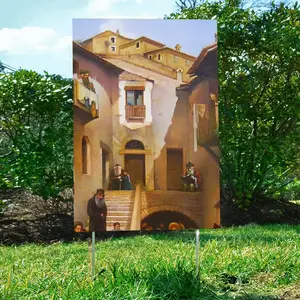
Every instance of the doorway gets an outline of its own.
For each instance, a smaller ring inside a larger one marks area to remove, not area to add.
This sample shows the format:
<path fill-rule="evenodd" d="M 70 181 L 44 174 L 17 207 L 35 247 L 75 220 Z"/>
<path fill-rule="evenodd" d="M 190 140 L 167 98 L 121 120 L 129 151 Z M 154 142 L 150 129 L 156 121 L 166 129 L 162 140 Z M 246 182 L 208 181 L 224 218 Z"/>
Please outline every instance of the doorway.
<path fill-rule="evenodd" d="M 102 149 L 102 185 L 103 189 L 107 189 L 108 188 L 109 180 L 109 152 L 102 148 L 101 151 Z"/>
<path fill-rule="evenodd" d="M 125 157 L 125 169 L 128 171 L 133 187 L 135 187 L 135 185 L 139 183 L 145 186 L 145 155 L 143 154 L 126 154 Z"/>
<path fill-rule="evenodd" d="M 182 185 L 181 176 L 182 174 L 183 176 L 183 149 L 167 149 L 167 190 L 181 190 Z"/>

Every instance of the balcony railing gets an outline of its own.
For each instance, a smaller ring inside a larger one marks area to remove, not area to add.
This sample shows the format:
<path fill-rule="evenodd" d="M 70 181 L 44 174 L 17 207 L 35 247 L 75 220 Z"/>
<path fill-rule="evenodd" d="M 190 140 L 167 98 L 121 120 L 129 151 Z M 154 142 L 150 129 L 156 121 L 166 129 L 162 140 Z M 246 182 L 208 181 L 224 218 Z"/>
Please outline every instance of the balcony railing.
<path fill-rule="evenodd" d="M 74 96 L 73 101 L 74 105 L 82 109 L 91 114 L 93 118 L 99 117 L 98 116 L 98 95 L 87 88 L 82 84 L 76 80 L 74 80 Z"/>
<path fill-rule="evenodd" d="M 139 121 L 143 122 L 145 118 L 146 114 L 146 106 L 144 105 L 136 105 L 134 106 L 126 105 L 126 117 L 127 121 Z"/>

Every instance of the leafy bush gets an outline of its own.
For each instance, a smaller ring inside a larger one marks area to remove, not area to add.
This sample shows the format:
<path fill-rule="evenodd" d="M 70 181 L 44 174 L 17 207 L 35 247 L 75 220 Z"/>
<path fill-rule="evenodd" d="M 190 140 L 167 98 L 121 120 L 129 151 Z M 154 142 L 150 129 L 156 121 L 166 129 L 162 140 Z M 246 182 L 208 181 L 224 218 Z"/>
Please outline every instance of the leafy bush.
<path fill-rule="evenodd" d="M 1 163 L 0 174 L 0 188 L 24 187 L 45 198 L 55 197 L 64 189 L 73 185 L 72 167 L 73 159 L 73 137 L 72 98 L 72 81 L 59 76 L 46 73 L 42 75 L 32 71 L 22 70 L 9 74 L 0 74 L 0 146 Z"/>

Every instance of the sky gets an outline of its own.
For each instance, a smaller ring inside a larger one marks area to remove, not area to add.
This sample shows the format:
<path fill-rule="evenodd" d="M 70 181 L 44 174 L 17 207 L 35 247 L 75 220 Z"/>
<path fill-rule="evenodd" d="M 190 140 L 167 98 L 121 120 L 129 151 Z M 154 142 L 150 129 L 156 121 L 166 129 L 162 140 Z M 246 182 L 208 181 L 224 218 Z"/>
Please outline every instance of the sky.
<path fill-rule="evenodd" d="M 41 73 L 45 70 L 53 74 L 59 74 L 65 77 L 72 77 L 72 45 L 73 33 L 75 40 L 88 38 L 107 29 L 114 30 L 119 29 L 121 34 L 132 38 L 144 35 L 163 43 L 172 48 L 178 43 L 182 45 L 182 51 L 197 56 L 203 47 L 213 42 L 217 26 L 216 21 L 184 20 L 157 20 L 177 10 L 176 0 L 38 0 L 28 0 L 24 1 L 16 0 L 0 0 L 1 13 L 0 24 L 0 61 L 12 67 L 34 70 Z M 74 30 L 71 29 L 74 22 Z"/>

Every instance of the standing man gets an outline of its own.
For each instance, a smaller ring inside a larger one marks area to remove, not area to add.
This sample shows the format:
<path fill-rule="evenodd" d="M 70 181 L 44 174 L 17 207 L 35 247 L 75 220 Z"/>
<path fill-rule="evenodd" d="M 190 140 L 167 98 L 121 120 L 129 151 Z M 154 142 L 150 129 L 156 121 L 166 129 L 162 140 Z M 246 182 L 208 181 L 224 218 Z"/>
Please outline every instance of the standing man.
<path fill-rule="evenodd" d="M 91 198 L 88 201 L 87 209 L 87 213 L 89 217 L 89 231 L 92 232 L 106 231 L 106 225 L 107 207 L 105 201 L 105 193 L 103 189 L 97 189 L 96 194 Z"/>
<path fill-rule="evenodd" d="M 122 167 L 118 164 L 117 163 L 114 167 L 113 171 L 112 184 L 112 189 L 115 190 L 119 190 L 121 189 L 122 177 Z"/>

